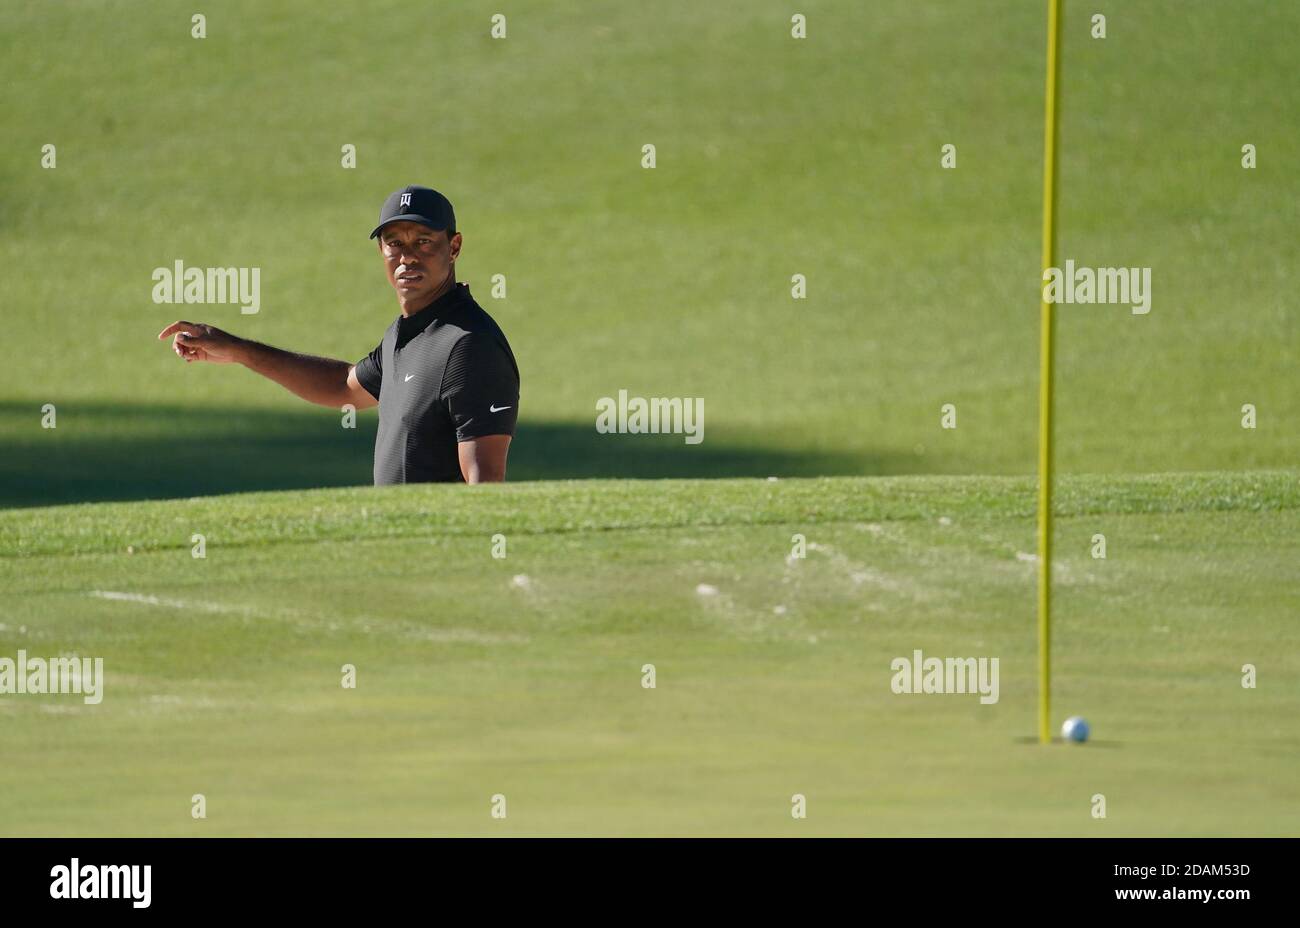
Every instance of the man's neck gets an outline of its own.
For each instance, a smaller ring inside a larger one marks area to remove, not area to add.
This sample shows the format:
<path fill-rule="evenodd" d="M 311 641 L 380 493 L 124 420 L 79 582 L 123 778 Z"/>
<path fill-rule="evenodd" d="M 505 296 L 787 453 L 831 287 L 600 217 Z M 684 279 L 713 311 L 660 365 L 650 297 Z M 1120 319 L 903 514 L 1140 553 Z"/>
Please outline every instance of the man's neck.
<path fill-rule="evenodd" d="M 457 284 L 454 274 L 449 276 L 442 286 L 435 292 L 433 296 L 415 301 L 407 301 L 399 298 L 402 316 L 408 317 L 428 307 L 448 293 Z"/>

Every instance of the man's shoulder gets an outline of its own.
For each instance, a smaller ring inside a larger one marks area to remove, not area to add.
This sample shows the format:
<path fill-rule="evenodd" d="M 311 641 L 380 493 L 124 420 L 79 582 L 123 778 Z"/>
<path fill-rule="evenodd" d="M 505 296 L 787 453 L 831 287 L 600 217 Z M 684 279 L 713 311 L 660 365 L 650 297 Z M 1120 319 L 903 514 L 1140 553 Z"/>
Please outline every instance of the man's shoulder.
<path fill-rule="evenodd" d="M 465 285 L 462 290 L 463 295 L 455 316 L 446 323 L 450 337 L 446 339 L 450 353 L 450 368 L 455 370 L 477 367 L 485 369 L 504 366 L 513 372 L 514 377 L 518 378 L 518 366 L 507 338 L 492 316 L 475 301 Z"/>
<path fill-rule="evenodd" d="M 443 321 L 449 337 L 447 342 L 456 344 L 460 351 L 466 351 L 470 346 L 479 347 L 498 346 L 508 354 L 512 354 L 507 337 L 492 316 L 477 303 L 470 294 L 466 285 L 455 312 Z"/>
<path fill-rule="evenodd" d="M 467 333 L 488 331 L 494 334 L 500 333 L 500 328 L 494 319 L 472 296 L 467 285 L 461 284 L 460 289 L 460 297 L 457 303 L 455 312 L 445 321 L 446 325 L 457 328 Z"/>

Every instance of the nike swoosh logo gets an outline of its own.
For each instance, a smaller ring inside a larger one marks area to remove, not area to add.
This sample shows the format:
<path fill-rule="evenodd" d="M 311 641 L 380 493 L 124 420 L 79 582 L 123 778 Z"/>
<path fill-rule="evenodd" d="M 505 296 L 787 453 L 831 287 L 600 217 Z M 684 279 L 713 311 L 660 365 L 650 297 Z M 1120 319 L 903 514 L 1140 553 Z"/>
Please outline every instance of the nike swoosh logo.
<path fill-rule="evenodd" d="M 510 406 L 497 407 L 490 404 L 489 411 L 493 413 L 512 408 Z"/>
<path fill-rule="evenodd" d="M 405 376 L 404 382 L 409 382 L 409 380 L 413 378 L 414 374 L 409 374 Z"/>

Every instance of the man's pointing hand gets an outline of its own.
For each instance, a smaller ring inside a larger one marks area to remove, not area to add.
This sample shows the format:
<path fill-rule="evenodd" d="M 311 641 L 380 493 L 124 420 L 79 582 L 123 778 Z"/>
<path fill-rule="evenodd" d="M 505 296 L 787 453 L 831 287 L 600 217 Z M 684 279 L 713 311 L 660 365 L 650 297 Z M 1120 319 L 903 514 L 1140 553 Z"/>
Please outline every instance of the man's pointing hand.
<path fill-rule="evenodd" d="M 206 324 L 178 321 L 166 327 L 157 337 L 161 340 L 173 335 L 173 351 L 185 361 L 206 361 L 216 363 L 235 363 L 241 340 L 215 327 Z"/>

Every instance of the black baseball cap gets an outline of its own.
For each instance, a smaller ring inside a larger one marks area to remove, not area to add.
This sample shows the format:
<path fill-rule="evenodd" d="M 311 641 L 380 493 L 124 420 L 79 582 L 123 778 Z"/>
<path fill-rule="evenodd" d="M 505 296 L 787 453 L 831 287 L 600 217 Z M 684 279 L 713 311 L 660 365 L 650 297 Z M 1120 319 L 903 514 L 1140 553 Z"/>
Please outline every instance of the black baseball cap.
<path fill-rule="evenodd" d="M 410 184 L 394 192 L 385 201 L 380 213 L 379 223 L 369 236 L 373 240 L 387 224 L 400 221 L 408 221 L 422 224 L 436 231 L 446 230 L 451 234 L 455 233 L 456 227 L 454 211 L 451 203 L 444 195 L 430 188 Z"/>

